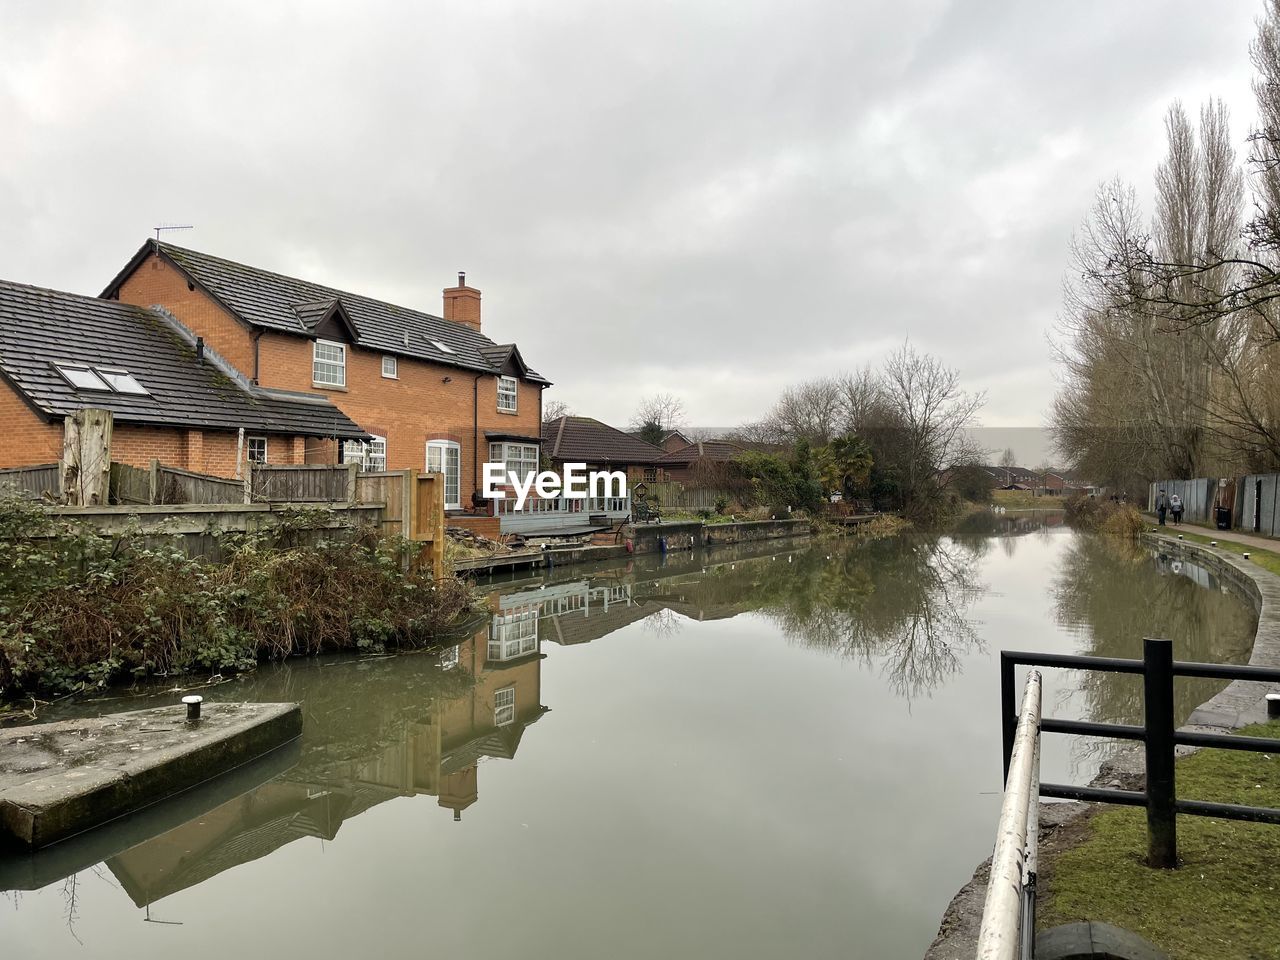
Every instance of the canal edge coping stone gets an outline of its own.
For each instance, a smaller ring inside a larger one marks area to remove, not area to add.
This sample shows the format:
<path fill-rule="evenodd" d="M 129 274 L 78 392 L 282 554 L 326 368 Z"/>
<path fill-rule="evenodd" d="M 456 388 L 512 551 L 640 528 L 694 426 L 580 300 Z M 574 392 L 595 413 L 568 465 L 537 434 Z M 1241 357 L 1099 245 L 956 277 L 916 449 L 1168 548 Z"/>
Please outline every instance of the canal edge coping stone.
<path fill-rule="evenodd" d="M 198 723 L 188 724 L 181 705 L 80 719 L 0 729 L 0 843 L 30 851 L 66 839 L 185 791 L 255 759 L 301 736 L 302 712 L 297 703 L 205 703 Z"/>

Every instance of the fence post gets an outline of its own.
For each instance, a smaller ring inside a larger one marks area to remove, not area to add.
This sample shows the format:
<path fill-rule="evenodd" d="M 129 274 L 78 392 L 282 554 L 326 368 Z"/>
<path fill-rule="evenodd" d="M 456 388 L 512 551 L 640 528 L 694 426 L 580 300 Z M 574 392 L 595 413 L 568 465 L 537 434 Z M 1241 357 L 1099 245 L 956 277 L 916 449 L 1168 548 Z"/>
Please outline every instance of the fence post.
<path fill-rule="evenodd" d="M 1003 774 L 1002 783 L 1007 783 L 1018 720 L 1014 707 L 1016 696 L 1014 662 L 1003 650 L 1000 655 L 1000 701 L 1003 756 Z"/>
<path fill-rule="evenodd" d="M 1144 644 L 1145 760 L 1149 846 L 1148 866 L 1168 869 L 1177 867 L 1174 721 L 1173 698 L 1173 669 L 1172 640 L 1146 638 Z"/>
<path fill-rule="evenodd" d="M 359 465 L 354 461 L 347 465 L 347 475 L 345 479 L 345 500 L 348 502 L 355 502 L 356 496 L 357 475 L 359 470 Z"/>
<path fill-rule="evenodd" d="M 243 479 L 243 500 L 244 504 L 249 504 L 253 502 L 253 460 L 246 460 L 244 464 Z"/>
<path fill-rule="evenodd" d="M 149 468 L 148 503 L 152 505 L 160 503 L 160 461 L 156 458 L 151 458 Z"/>

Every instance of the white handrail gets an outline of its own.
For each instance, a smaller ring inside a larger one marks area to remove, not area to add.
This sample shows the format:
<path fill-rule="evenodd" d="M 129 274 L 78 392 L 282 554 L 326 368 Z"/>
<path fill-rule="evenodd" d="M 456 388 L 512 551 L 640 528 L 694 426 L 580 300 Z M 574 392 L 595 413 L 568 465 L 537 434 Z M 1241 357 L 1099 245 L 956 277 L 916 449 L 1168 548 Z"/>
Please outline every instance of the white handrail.
<path fill-rule="evenodd" d="M 1019 952 L 1023 888 L 1034 868 L 1034 845 L 1028 850 L 1030 823 L 1038 826 L 1039 760 L 1039 732 L 1041 712 L 1041 678 L 1038 671 L 1031 670 L 1027 679 L 1005 789 L 976 954 L 978 960 L 1015 960 Z"/>

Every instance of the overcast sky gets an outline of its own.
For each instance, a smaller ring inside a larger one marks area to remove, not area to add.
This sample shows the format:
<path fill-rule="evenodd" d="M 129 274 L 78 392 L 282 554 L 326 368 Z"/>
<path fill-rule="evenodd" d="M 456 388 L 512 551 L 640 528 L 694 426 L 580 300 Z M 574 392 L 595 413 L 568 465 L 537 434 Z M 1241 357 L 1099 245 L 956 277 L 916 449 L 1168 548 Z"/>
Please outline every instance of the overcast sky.
<path fill-rule="evenodd" d="M 1100 180 L 1122 174 L 1148 194 L 1168 102 L 1225 98 L 1241 141 L 1252 118 L 1248 48 L 1259 3 L 1034 1 L 1028 0 L 852 2 L 467 2 L 422 4 L 116 3 L 7 3 L 0 39 L 0 277 L 96 294 L 160 222 L 195 224 L 167 238 L 186 246 L 439 313 L 440 291 L 463 269 L 484 294 L 484 331 L 499 342 L 513 341 L 574 411 L 625 424 L 641 395 L 663 390 L 683 397 L 692 425 L 731 425 L 759 417 L 784 384 L 876 361 L 906 337 L 958 367 L 971 388 L 987 390 L 986 426 L 1040 425 L 1055 385 L 1048 340 L 1058 309 L 1068 243 Z"/>

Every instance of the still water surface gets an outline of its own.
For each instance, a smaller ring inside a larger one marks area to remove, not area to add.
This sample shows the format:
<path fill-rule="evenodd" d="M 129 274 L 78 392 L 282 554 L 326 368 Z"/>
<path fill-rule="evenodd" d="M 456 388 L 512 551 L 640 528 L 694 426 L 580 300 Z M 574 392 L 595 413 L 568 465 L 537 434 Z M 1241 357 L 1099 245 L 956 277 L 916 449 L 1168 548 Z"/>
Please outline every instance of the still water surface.
<path fill-rule="evenodd" d="M 1043 518 L 977 516 L 949 538 L 742 548 L 573 569 L 485 584 L 495 620 L 444 653 L 279 664 L 205 691 L 207 700 L 300 700 L 306 713 L 301 744 L 221 785 L 183 798 L 47 855 L 0 863 L 0 953 L 25 958 L 452 956 L 465 958 L 550 957 L 917 958 L 928 947 L 948 899 L 991 848 L 999 800 L 998 651 L 1004 647 L 1133 657 L 1145 634 L 1173 637 L 1179 658 L 1244 662 L 1252 639 L 1253 613 L 1202 569 L 1068 531 Z M 1142 703 L 1134 677 L 1047 675 L 1048 714 L 1134 722 Z M 1046 741 L 1044 778 L 1082 783 L 1094 774 L 1104 746 L 1057 736 Z M 1178 690 L 1183 715 L 1218 688 L 1200 681 Z M 157 705 L 156 699 L 132 697 L 72 708 L 83 712 Z"/>

